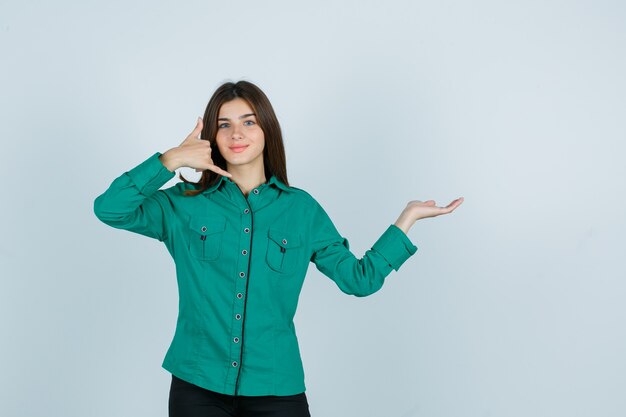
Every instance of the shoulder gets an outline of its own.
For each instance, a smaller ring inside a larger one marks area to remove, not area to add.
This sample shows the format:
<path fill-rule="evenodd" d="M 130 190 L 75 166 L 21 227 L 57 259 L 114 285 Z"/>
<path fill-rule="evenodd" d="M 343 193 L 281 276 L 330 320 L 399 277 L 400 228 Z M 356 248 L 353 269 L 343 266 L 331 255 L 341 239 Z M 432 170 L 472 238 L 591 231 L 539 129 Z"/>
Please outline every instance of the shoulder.
<path fill-rule="evenodd" d="M 324 211 L 323 207 L 315 196 L 310 192 L 302 188 L 297 187 L 289 186 L 290 190 L 290 194 L 294 200 L 298 201 L 299 206 L 308 209 L 310 214 L 316 213 L 318 211 Z"/>
<path fill-rule="evenodd" d="M 289 191 L 295 195 L 296 196 L 303 198 L 308 198 L 313 199 L 312 195 L 307 191 L 301 188 L 293 186 L 289 186 Z"/>
<path fill-rule="evenodd" d="M 294 198 L 308 202 L 312 204 L 316 204 L 317 202 L 316 198 L 309 192 L 305 190 L 302 188 L 291 186 L 289 186 L 290 195 L 291 194 L 292 194 Z"/>

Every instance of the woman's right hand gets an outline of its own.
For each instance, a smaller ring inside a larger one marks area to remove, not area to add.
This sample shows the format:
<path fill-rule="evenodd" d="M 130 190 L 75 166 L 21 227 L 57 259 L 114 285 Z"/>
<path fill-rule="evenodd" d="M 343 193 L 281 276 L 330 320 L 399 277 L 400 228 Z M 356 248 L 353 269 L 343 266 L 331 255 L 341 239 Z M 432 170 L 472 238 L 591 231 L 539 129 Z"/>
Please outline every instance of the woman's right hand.
<path fill-rule="evenodd" d="M 208 169 L 221 175 L 232 177 L 232 174 L 222 169 L 214 164 L 211 158 L 211 149 L 210 142 L 199 138 L 203 127 L 203 119 L 199 117 L 195 128 L 185 139 L 179 146 L 171 149 L 162 154 L 159 158 L 165 167 L 172 172 L 181 167 L 188 167 L 193 168 L 198 172 Z"/>
<path fill-rule="evenodd" d="M 406 233 L 407 235 L 409 230 L 417 220 L 430 217 L 434 217 L 452 212 L 460 205 L 464 202 L 464 197 L 459 197 L 445 207 L 438 207 L 433 199 L 424 202 L 419 200 L 413 200 L 409 202 L 394 224 Z"/>

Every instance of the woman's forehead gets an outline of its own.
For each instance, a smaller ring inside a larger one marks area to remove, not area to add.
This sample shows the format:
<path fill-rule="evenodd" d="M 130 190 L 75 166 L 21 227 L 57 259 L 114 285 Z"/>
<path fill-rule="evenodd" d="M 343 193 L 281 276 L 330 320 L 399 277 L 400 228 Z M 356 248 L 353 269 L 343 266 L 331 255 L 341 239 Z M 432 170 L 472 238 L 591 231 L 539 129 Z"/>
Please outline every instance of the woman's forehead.
<path fill-rule="evenodd" d="M 252 108 L 249 103 L 245 100 L 241 98 L 237 98 L 230 101 L 223 103 L 220 108 L 218 116 L 220 118 L 226 118 L 230 119 L 239 118 L 242 116 L 247 115 L 254 113 Z"/>

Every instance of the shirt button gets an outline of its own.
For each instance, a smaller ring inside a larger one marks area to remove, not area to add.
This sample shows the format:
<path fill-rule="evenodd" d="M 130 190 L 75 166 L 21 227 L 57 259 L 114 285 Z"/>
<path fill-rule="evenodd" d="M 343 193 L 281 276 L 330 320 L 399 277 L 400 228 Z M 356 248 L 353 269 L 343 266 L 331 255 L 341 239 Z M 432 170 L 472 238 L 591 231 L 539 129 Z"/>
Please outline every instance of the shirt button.
<path fill-rule="evenodd" d="M 253 192 L 254 194 L 258 194 L 259 192 L 259 190 L 258 189 L 254 189 Z"/>
<path fill-rule="evenodd" d="M 239 273 L 239 276 L 242 278 L 246 277 L 245 276 L 245 274 L 243 271 Z"/>
<path fill-rule="evenodd" d="M 248 214 L 250 210 L 247 208 L 244 210 L 244 214 Z"/>
<path fill-rule="evenodd" d="M 206 232 L 207 229 L 206 226 L 202 226 L 201 229 L 202 232 Z"/>
<path fill-rule="evenodd" d="M 238 337 L 234 337 L 233 341 L 235 342 L 233 343 L 238 343 L 239 342 L 239 338 Z"/>
<path fill-rule="evenodd" d="M 232 364 L 233 367 L 237 367 L 238 365 L 239 364 L 235 361 L 233 361 Z"/>
<path fill-rule="evenodd" d="M 235 316 L 236 320 L 240 320 L 241 319 L 241 315 L 240 314 L 236 314 Z"/>
<path fill-rule="evenodd" d="M 244 230 L 245 233 L 249 233 L 250 229 L 246 227 Z"/>
<path fill-rule="evenodd" d="M 286 245 L 287 244 L 287 240 L 286 239 L 282 239 L 282 243 Z"/>
<path fill-rule="evenodd" d="M 247 250 L 243 249 L 245 250 L 242 250 L 242 255 L 247 255 Z"/>
<path fill-rule="evenodd" d="M 239 299 L 241 299 L 243 296 L 243 294 L 241 293 L 237 293 L 236 297 Z"/>

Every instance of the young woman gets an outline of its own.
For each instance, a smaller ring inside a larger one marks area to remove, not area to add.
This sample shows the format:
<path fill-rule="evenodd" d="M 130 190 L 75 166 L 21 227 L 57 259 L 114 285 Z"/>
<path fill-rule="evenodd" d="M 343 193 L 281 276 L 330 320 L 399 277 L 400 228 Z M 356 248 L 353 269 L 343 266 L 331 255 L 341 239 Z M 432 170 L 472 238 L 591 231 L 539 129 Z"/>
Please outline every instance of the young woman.
<path fill-rule="evenodd" d="M 163 153 L 157 152 L 113 181 L 107 190 L 95 199 L 94 210 L 97 217 L 106 224 L 157 239 L 164 243 L 175 261 L 179 294 L 179 313 L 175 333 L 162 366 L 172 374 L 169 402 L 170 417 L 257 416 L 310 416 L 305 392 L 304 375 L 293 319 L 302 285 L 310 262 L 348 294 L 366 296 L 380 290 L 386 276 L 399 268 L 417 249 L 406 235 L 417 219 L 450 213 L 463 202 L 461 197 L 445 207 L 437 207 L 434 201 L 410 201 L 395 222 L 389 226 L 362 258 L 357 259 L 320 204 L 306 191 L 289 185 L 281 129 L 269 100 L 258 87 L 247 81 L 221 84 L 210 99 L 203 117 L 182 144 Z M 190 167 L 203 174 L 198 182 L 192 182 L 179 175 L 182 181 L 167 189 L 160 189 L 180 167 Z"/>

